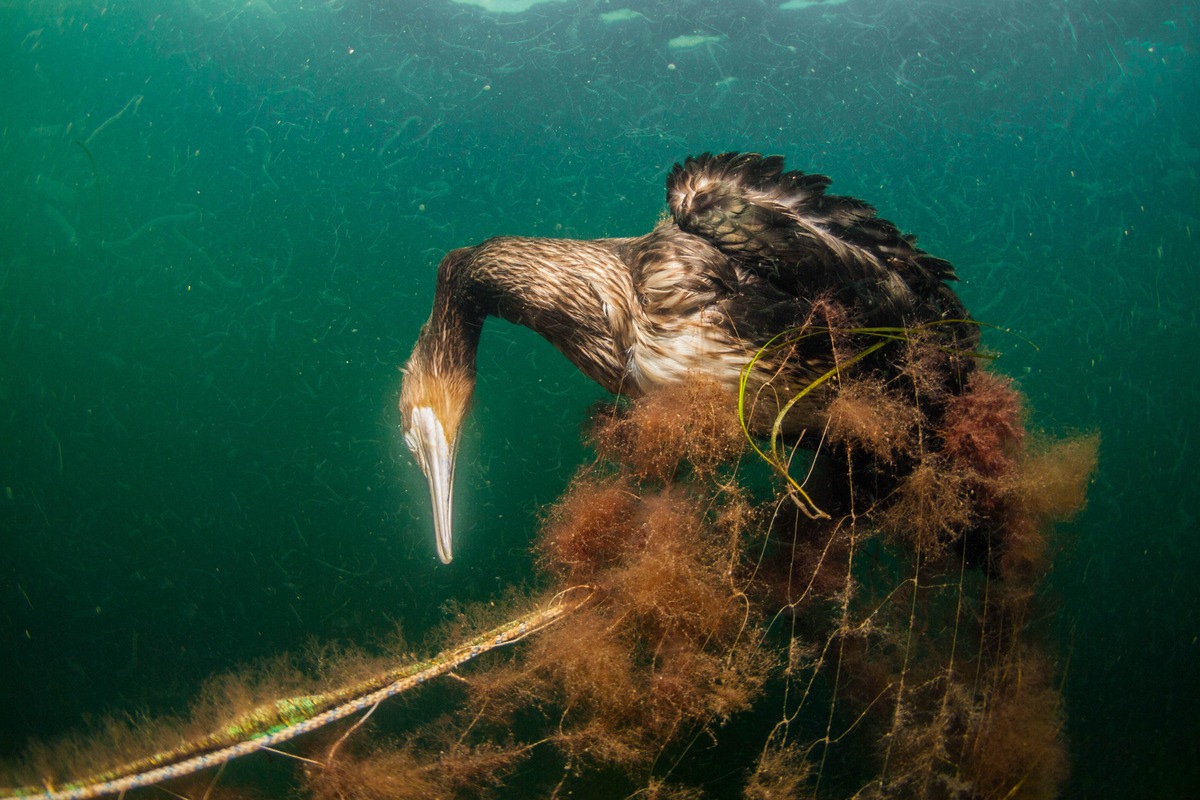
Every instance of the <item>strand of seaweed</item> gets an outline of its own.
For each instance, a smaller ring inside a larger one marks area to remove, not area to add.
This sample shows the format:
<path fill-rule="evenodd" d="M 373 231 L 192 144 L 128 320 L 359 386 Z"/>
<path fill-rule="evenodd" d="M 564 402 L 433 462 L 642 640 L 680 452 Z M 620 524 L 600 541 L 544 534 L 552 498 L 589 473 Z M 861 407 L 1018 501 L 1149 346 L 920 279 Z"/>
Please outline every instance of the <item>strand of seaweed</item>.
<path fill-rule="evenodd" d="M 548 604 L 428 659 L 403 666 L 333 692 L 282 699 L 249 712 L 222 729 L 170 749 L 58 787 L 24 787 L 0 789 L 0 800 L 83 800 L 117 794 L 190 775 L 225 764 L 237 758 L 283 743 L 365 710 L 369 715 L 381 702 L 449 672 L 483 654 L 545 629 L 587 602 L 591 594 L 567 601 L 568 595 L 586 591 L 586 587 L 577 587 L 558 593 Z"/>

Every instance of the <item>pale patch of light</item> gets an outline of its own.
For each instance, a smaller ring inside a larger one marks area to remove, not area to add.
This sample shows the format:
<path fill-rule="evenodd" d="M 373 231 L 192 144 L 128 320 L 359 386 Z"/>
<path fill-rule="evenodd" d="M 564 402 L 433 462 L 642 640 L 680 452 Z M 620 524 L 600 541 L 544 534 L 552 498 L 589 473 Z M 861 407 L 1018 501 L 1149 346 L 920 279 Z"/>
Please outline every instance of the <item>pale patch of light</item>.
<path fill-rule="evenodd" d="M 606 24 L 612 24 L 629 21 L 636 19 L 647 19 L 646 15 L 628 8 L 621 8 L 610 11 L 604 12 L 599 15 L 599 19 Z"/>
<path fill-rule="evenodd" d="M 473 6 L 492 13 L 520 13 L 526 11 L 534 6 L 551 2 L 558 3 L 566 0 L 452 0 L 457 4 Z"/>
<path fill-rule="evenodd" d="M 821 6 L 830 7 L 836 6 L 844 4 L 848 0 L 788 0 L 778 7 L 781 10 L 795 10 L 804 9 Z"/>
<path fill-rule="evenodd" d="M 675 37 L 668 41 L 667 46 L 669 50 L 687 50 L 696 48 L 703 45 L 716 43 L 721 41 L 723 37 L 718 35 L 698 34 L 688 34 Z"/>

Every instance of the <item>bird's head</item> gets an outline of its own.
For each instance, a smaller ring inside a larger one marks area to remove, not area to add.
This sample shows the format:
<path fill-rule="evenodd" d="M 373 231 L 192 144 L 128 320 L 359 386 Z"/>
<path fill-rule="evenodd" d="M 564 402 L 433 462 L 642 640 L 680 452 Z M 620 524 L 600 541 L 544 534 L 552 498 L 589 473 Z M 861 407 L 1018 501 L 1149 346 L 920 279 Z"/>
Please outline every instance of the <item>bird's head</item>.
<path fill-rule="evenodd" d="M 469 409 L 475 382 L 473 366 L 446 357 L 428 337 L 423 336 L 405 368 L 399 404 L 405 442 L 427 478 L 433 507 L 433 517 L 438 557 L 444 564 L 452 561 L 452 503 L 455 460 L 462 423 Z"/>

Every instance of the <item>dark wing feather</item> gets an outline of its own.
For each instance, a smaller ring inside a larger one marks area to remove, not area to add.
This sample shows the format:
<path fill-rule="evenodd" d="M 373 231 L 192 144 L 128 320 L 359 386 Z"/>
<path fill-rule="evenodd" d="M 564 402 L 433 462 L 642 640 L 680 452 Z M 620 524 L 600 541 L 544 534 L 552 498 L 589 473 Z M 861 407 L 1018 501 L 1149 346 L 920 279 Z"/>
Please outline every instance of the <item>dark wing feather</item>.
<path fill-rule="evenodd" d="M 752 153 L 703 154 L 675 165 L 667 179 L 668 204 L 678 227 L 709 241 L 731 258 L 797 297 L 812 297 L 826 291 L 855 308 L 868 324 L 903 324 L 931 318 L 966 318 L 966 314 L 956 296 L 943 281 L 956 279 L 951 265 L 916 248 L 914 237 L 904 235 L 889 221 L 876 217 L 874 208 L 861 200 L 825 193 L 831 179 L 821 175 L 785 170 L 783 158 Z"/>

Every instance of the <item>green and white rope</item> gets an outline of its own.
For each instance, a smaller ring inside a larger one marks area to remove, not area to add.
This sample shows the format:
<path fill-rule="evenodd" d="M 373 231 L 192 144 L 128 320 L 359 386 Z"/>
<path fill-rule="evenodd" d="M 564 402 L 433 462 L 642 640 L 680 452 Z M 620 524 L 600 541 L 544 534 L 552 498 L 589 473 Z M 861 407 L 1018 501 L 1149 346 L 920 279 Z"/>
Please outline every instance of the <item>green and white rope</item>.
<path fill-rule="evenodd" d="M 238 722 L 221 732 L 202 737 L 191 746 L 187 744 L 90 777 L 57 787 L 53 786 L 0 789 L 0 800 L 85 800 L 113 795 L 183 777 L 224 764 L 242 756 L 275 746 L 373 707 L 385 700 L 450 671 L 488 651 L 515 642 L 552 624 L 585 603 L 591 596 L 590 592 L 576 601 L 566 602 L 565 597 L 576 590 L 567 590 L 554 598 L 545 606 L 496 628 L 457 647 L 440 653 L 431 659 L 388 672 L 388 676 L 404 673 L 401 677 L 377 688 L 378 680 L 364 682 L 347 689 L 323 695 L 310 695 L 278 701 L 273 705 L 282 715 L 303 707 L 317 708 L 328 703 L 330 698 L 353 697 L 303 720 L 260 731 L 252 724 L 241 734 L 249 738 L 193 755 L 188 754 L 210 742 L 228 740 L 239 727 Z M 254 723 L 260 722 L 258 711 L 251 713 Z"/>

